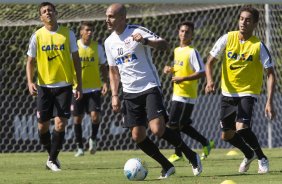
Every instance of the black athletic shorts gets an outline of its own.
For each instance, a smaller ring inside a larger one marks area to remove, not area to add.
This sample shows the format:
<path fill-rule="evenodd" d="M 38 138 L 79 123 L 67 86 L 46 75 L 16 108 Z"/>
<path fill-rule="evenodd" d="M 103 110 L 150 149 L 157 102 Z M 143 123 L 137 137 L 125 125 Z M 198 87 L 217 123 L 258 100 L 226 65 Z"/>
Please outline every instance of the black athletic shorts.
<path fill-rule="evenodd" d="M 184 124 L 190 124 L 192 123 L 191 116 L 193 110 L 194 104 L 180 102 L 176 101 L 172 101 L 171 104 L 171 108 L 170 110 L 168 126 L 173 129 L 176 129 L 181 130 Z"/>
<path fill-rule="evenodd" d="M 71 110 L 73 115 L 75 116 L 82 115 L 85 113 L 89 113 L 93 111 L 98 112 L 102 111 L 101 110 L 101 91 L 93 91 L 95 92 L 88 93 L 84 93 L 82 99 L 78 100 L 76 100 L 73 96 Z"/>
<path fill-rule="evenodd" d="M 254 103 L 256 102 L 256 98 L 250 96 L 240 97 L 232 97 L 222 96 L 221 101 L 221 105 L 220 118 L 221 128 L 223 131 L 231 129 L 235 129 L 236 122 L 241 122 L 251 127 L 251 122 L 253 110 Z"/>
<path fill-rule="evenodd" d="M 50 88 L 39 86 L 37 88 L 38 92 L 37 99 L 37 117 L 39 122 L 44 122 L 49 120 L 55 117 L 69 118 L 71 114 L 70 113 L 70 108 L 72 97 L 72 87 L 70 84 L 70 86 L 54 88 Z"/>
<path fill-rule="evenodd" d="M 147 127 L 147 123 L 151 120 L 152 120 L 161 116 L 164 116 L 166 122 L 168 121 L 168 117 L 167 112 L 164 106 L 162 93 L 159 87 L 155 87 L 142 92 L 137 94 L 131 93 L 123 93 L 123 106 L 124 122 L 123 127 L 128 128 L 136 126 L 143 126 Z"/>

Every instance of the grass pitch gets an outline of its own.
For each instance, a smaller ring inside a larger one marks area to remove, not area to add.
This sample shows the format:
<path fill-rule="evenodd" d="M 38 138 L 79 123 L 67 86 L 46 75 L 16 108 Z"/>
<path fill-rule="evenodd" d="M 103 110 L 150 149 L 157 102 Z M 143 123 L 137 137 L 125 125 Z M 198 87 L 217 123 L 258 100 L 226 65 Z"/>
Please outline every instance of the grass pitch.
<path fill-rule="evenodd" d="M 216 149 L 212 150 L 211 155 L 206 160 L 202 161 L 203 169 L 203 173 L 198 177 L 193 176 L 191 168 L 187 161 L 181 161 L 175 162 L 176 174 L 165 180 L 157 180 L 160 174 L 161 168 L 154 160 L 144 154 L 140 151 L 109 151 L 97 152 L 94 156 L 86 152 L 85 156 L 76 158 L 73 152 L 61 152 L 59 156 L 63 171 L 55 173 L 45 169 L 45 165 L 47 157 L 47 153 L 24 153 L 0 154 L 0 183 L 7 184 L 91 184 L 134 184 L 138 183 L 155 184 L 172 184 L 219 184 L 225 180 L 232 180 L 238 184 L 282 184 L 282 148 L 277 149 L 264 149 L 265 154 L 267 155 L 270 161 L 270 173 L 262 175 L 257 174 L 257 159 L 252 163 L 249 171 L 245 174 L 238 174 L 238 168 L 244 156 L 237 150 L 239 154 L 234 156 L 227 156 L 228 149 Z M 123 174 L 123 165 L 128 159 L 134 157 L 138 157 L 147 161 L 149 173 L 145 181 L 128 181 Z M 173 153 L 173 150 L 160 150 L 167 156 Z M 196 151 L 200 153 L 201 150 Z"/>

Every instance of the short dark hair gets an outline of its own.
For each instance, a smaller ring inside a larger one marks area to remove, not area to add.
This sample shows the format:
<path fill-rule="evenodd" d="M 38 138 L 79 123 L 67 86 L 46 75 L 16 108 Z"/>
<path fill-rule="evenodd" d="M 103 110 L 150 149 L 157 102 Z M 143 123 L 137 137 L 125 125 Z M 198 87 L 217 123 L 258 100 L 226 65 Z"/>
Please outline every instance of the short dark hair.
<path fill-rule="evenodd" d="M 87 26 L 93 29 L 93 27 L 94 27 L 92 22 L 86 21 L 82 21 L 80 26 L 80 30 L 85 29 L 83 28 Z"/>
<path fill-rule="evenodd" d="M 242 7 L 241 7 L 239 16 L 240 16 L 242 12 L 247 12 L 251 13 L 253 17 L 254 23 L 257 23 L 259 20 L 259 11 L 255 8 L 254 8 L 250 5 L 246 5 Z"/>
<path fill-rule="evenodd" d="M 178 30 L 179 30 L 181 26 L 185 26 L 189 27 L 192 31 L 193 33 L 194 29 L 194 23 L 191 21 L 185 21 L 187 22 L 183 22 L 178 25 Z"/>
<path fill-rule="evenodd" d="M 41 12 L 40 11 L 42 7 L 47 6 L 51 6 L 54 11 L 56 12 L 56 8 L 55 5 L 49 2 L 42 2 L 38 7 L 39 15 L 41 15 Z"/>

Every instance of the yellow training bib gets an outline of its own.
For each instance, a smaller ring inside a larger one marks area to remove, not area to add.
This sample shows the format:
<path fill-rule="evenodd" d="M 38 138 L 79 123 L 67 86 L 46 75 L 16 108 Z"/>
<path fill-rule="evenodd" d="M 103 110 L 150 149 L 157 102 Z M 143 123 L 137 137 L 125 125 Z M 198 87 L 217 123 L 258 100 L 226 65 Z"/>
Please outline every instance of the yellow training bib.
<path fill-rule="evenodd" d="M 57 83 L 62 82 L 66 82 L 71 84 L 73 83 L 74 65 L 70 55 L 71 54 L 70 49 L 70 40 L 69 36 L 70 32 L 68 28 L 60 26 L 56 33 L 52 34 L 44 27 L 40 28 L 36 33 L 37 53 L 36 58 L 37 62 L 38 76 L 38 85 L 44 85 Z"/>
<path fill-rule="evenodd" d="M 81 40 L 78 40 L 77 43 L 79 50 L 79 55 L 81 63 L 82 71 L 82 88 L 85 89 L 92 89 L 101 88 L 102 84 L 100 77 L 99 63 L 98 50 L 98 42 L 94 41 L 91 41 L 90 46 L 86 47 L 82 44 Z"/>
<path fill-rule="evenodd" d="M 239 36 L 239 31 L 228 32 L 228 38 L 225 53 L 224 60 L 222 65 L 221 87 L 224 92 L 232 94 L 246 93 L 247 94 L 253 94 L 257 95 L 260 94 L 263 78 L 263 66 L 260 60 L 260 40 L 255 36 L 250 37 L 249 39 L 242 43 L 240 43 Z"/>
<path fill-rule="evenodd" d="M 179 47 L 175 48 L 174 53 L 174 75 L 179 77 L 183 77 L 188 76 L 194 73 L 194 72 L 190 65 L 190 60 L 191 52 L 193 51 L 193 47 L 187 46 L 185 47 Z M 194 80 L 190 81 L 184 81 L 178 84 L 174 83 L 173 87 L 173 91 L 174 95 L 178 96 L 191 98 L 193 99 L 197 98 L 198 80 Z"/>

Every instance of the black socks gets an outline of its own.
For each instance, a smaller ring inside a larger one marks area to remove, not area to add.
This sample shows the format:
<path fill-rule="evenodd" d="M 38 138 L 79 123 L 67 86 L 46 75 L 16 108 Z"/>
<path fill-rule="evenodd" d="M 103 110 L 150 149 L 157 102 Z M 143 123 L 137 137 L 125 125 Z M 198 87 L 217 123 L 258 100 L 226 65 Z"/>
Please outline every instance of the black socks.
<path fill-rule="evenodd" d="M 196 154 L 196 153 L 189 148 L 182 140 L 179 134 L 178 134 L 173 130 L 169 128 L 166 127 L 165 131 L 162 137 L 160 137 L 164 139 L 174 146 L 182 151 L 186 157 L 192 164 L 193 165 L 197 165 Z"/>
<path fill-rule="evenodd" d="M 252 131 L 250 128 L 247 128 L 239 130 L 237 132 L 243 139 L 253 150 L 256 154 L 259 160 L 261 160 L 263 158 L 267 158 L 263 153 L 258 141 L 257 137 L 256 136 Z"/>
<path fill-rule="evenodd" d="M 172 167 L 174 166 L 164 157 L 164 156 L 159 150 L 157 146 L 147 137 L 141 142 L 137 144 L 140 149 L 149 156 L 158 162 L 163 168 L 166 171 Z"/>
<path fill-rule="evenodd" d="M 99 124 L 94 124 L 92 121 L 92 132 L 91 139 L 94 140 L 96 139 L 98 132 L 99 128 Z"/>
<path fill-rule="evenodd" d="M 63 132 L 58 132 L 55 130 L 53 131 L 52 144 L 50 154 L 50 160 L 52 161 L 56 161 L 57 158 L 59 153 L 62 148 L 63 143 L 65 134 L 64 130 Z"/>
<path fill-rule="evenodd" d="M 181 132 L 185 133 L 185 134 L 194 139 L 202 144 L 202 146 L 207 146 L 209 142 L 205 137 L 201 134 L 193 127 L 187 124 L 182 128 Z"/>
<path fill-rule="evenodd" d="M 82 136 L 82 128 L 81 124 L 74 124 L 75 137 L 75 141 L 78 147 L 79 148 L 83 149 Z"/>
<path fill-rule="evenodd" d="M 45 132 L 47 133 L 42 134 L 41 135 L 39 131 L 38 133 L 40 141 L 40 142 L 44 147 L 47 151 L 50 156 L 51 144 L 51 135 L 49 131 Z"/>
<path fill-rule="evenodd" d="M 246 144 L 239 134 L 237 133 L 235 133 L 233 137 L 231 139 L 227 140 L 227 142 L 241 150 L 244 154 L 247 159 L 252 158 L 254 153 L 252 149 L 247 145 Z"/>

